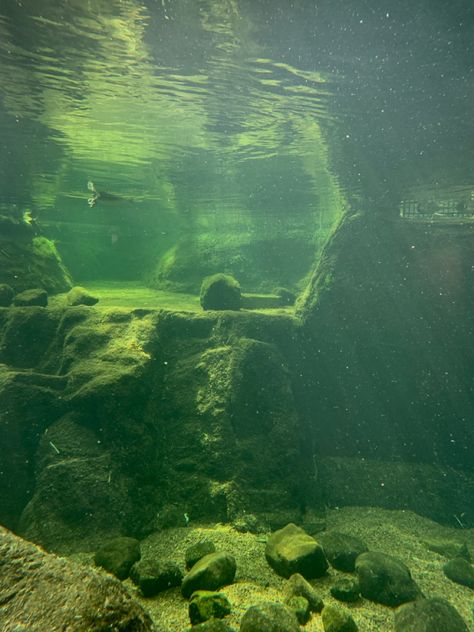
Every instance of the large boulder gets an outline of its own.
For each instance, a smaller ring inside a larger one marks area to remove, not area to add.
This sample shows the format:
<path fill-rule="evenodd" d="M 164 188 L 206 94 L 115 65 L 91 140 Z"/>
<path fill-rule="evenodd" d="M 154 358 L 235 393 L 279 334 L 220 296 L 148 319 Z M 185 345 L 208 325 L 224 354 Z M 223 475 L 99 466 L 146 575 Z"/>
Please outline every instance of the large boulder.
<path fill-rule="evenodd" d="M 265 555 L 268 563 L 279 575 L 288 578 L 295 573 L 300 573 L 306 580 L 322 576 L 327 572 L 328 564 L 321 545 L 302 529 L 291 522 L 283 528 L 275 532 L 268 538 L 265 551 Z"/>
<path fill-rule="evenodd" d="M 3 632 L 30 630 L 34 632 L 64 630 L 71 632 L 102 632 L 106 630 L 132 630 L 136 632 L 153 632 L 155 629 L 149 616 L 122 586 L 118 580 L 74 562 L 46 553 L 36 546 L 19 538 L 0 526 L 0 578 L 1 628 Z"/>
<path fill-rule="evenodd" d="M 389 555 L 378 552 L 367 552 L 360 555 L 356 561 L 356 571 L 358 576 L 361 594 L 366 599 L 389 606 L 394 607 L 406 602 L 413 601 L 421 596 L 421 591 L 411 576 L 410 571 L 403 562 Z"/>

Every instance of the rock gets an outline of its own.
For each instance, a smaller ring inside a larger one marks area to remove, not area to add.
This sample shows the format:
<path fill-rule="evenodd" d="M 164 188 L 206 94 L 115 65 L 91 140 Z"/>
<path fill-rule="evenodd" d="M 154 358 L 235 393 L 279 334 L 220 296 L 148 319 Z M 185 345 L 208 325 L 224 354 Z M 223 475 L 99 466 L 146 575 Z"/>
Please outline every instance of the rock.
<path fill-rule="evenodd" d="M 316 540 L 309 535 L 302 529 L 291 523 L 270 535 L 265 548 L 265 555 L 268 563 L 279 575 L 288 578 L 295 573 L 300 573 L 304 578 L 309 579 L 320 577 L 325 574 L 328 566 L 323 550 Z"/>
<path fill-rule="evenodd" d="M 68 306 L 77 306 L 81 305 L 90 306 L 95 305 L 99 300 L 98 298 L 92 295 L 84 288 L 80 286 L 74 286 L 67 294 L 66 299 Z"/>
<path fill-rule="evenodd" d="M 240 285 L 236 279 L 229 275 L 221 274 L 216 274 L 211 276 L 205 277 L 202 283 L 200 293 L 200 304 L 204 310 L 239 310 L 241 305 L 241 290 Z"/>
<path fill-rule="evenodd" d="M 192 626 L 189 632 L 233 632 L 233 629 L 221 620 L 219 619 L 213 619 L 215 620 L 210 620 L 203 623 Z"/>
<path fill-rule="evenodd" d="M 463 558 L 469 562 L 472 562 L 472 558 L 468 548 L 466 542 L 461 543 L 448 540 L 432 540 L 424 542 L 428 549 L 450 559 L 455 558 Z"/>
<path fill-rule="evenodd" d="M 454 582 L 474 589 L 474 568 L 465 558 L 454 558 L 446 563 L 443 567 L 443 571 L 446 576 L 447 577 Z"/>
<path fill-rule="evenodd" d="M 13 631 L 66 630 L 70 632 L 102 632 L 106 630 L 132 630 L 136 632 L 153 632 L 155 629 L 149 616 L 116 579 L 93 569 L 47 553 L 0 527 L 0 556 L 2 569 L 0 581 L 1 629 Z"/>
<path fill-rule="evenodd" d="M 293 595 L 289 597 L 285 600 L 285 604 L 288 608 L 294 612 L 300 625 L 305 625 L 310 619 L 311 615 L 311 611 L 310 606 L 308 601 L 305 597 Z"/>
<path fill-rule="evenodd" d="M 295 574 L 291 575 L 285 587 L 285 593 L 288 597 L 295 596 L 302 596 L 308 601 L 311 612 L 321 613 L 324 605 L 322 599 L 311 585 L 303 576 L 296 572 Z"/>
<path fill-rule="evenodd" d="M 348 610 L 337 605 L 328 605 L 323 608 L 322 613 L 322 621 L 325 632 L 357 632 L 358 628 L 349 611 Z"/>
<path fill-rule="evenodd" d="M 123 580 L 128 577 L 132 565 L 140 559 L 140 544 L 138 540 L 128 537 L 118 537 L 111 540 L 102 547 L 95 553 L 94 560 L 95 564 L 103 568 L 110 573 L 114 575 L 119 579 Z"/>
<path fill-rule="evenodd" d="M 202 540 L 186 549 L 185 554 L 185 565 L 187 570 L 189 570 L 203 557 L 207 555 L 216 551 L 215 545 L 209 540 Z"/>
<path fill-rule="evenodd" d="M 14 306 L 22 307 L 27 306 L 35 306 L 46 307 L 48 303 L 48 296 L 46 291 L 39 288 L 25 290 L 19 293 L 15 296 L 13 302 Z"/>
<path fill-rule="evenodd" d="M 415 599 L 421 596 L 421 591 L 412 578 L 409 570 L 403 562 L 387 554 L 376 552 L 368 552 L 360 555 L 356 561 L 356 570 L 358 577 L 362 596 L 372 601 L 393 607 Z"/>
<path fill-rule="evenodd" d="M 340 601 L 347 602 L 354 602 L 360 599 L 360 589 L 358 581 L 353 579 L 343 578 L 339 578 L 334 583 L 330 590 L 332 596 L 336 599 Z"/>
<path fill-rule="evenodd" d="M 395 632 L 468 632 L 467 626 L 455 608 L 447 601 L 441 598 L 431 598 L 429 599 L 421 599 L 403 605 L 398 608 L 395 613 Z"/>
<path fill-rule="evenodd" d="M 144 597 L 151 597 L 159 593 L 172 587 L 180 586 L 182 581 L 182 574 L 177 564 L 171 561 L 166 561 L 162 562 L 148 559 L 141 559 L 134 563 L 130 571 L 130 577 L 134 584 L 138 586 L 141 592 Z"/>
<path fill-rule="evenodd" d="M 240 632 L 300 632 L 300 627 L 296 615 L 286 607 L 282 605 L 269 602 L 250 607 L 243 615 L 240 626 Z"/>
<path fill-rule="evenodd" d="M 13 300 L 15 293 L 13 289 L 10 285 L 4 283 L 0 283 L 0 307 L 9 307 Z"/>
<path fill-rule="evenodd" d="M 236 570 L 236 565 L 234 557 L 229 554 L 221 552 L 217 552 L 206 555 L 198 561 L 184 577 L 181 588 L 181 592 L 185 598 L 189 598 L 196 590 L 208 590 L 212 591 L 217 590 L 223 586 L 232 583 L 234 579 Z"/>
<path fill-rule="evenodd" d="M 211 619 L 222 619 L 231 612 L 231 606 L 225 594 L 211 591 L 197 591 L 192 594 L 189 606 L 189 616 L 192 625 L 205 622 Z"/>
<path fill-rule="evenodd" d="M 363 541 L 356 537 L 347 534 L 334 531 L 330 531 L 326 533 L 320 534 L 319 539 L 323 547 L 324 552 L 331 566 L 339 570 L 347 572 L 353 572 L 355 568 L 355 561 L 357 556 L 369 550 Z"/>

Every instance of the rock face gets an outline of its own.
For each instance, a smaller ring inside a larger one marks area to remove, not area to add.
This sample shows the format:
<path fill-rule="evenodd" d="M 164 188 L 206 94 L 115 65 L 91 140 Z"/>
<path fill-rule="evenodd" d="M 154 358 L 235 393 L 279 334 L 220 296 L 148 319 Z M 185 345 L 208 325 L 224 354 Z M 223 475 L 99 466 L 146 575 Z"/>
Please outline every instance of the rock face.
<path fill-rule="evenodd" d="M 33 632 L 59 632 L 66 629 L 72 632 L 101 632 L 106 629 L 127 630 L 138 632 L 151 632 L 155 630 L 149 617 L 122 586 L 119 581 L 67 560 L 45 553 L 34 545 L 22 540 L 5 529 L 0 528 L 0 602 L 2 606 L 2 630 L 6 632 L 27 629 Z"/>
<path fill-rule="evenodd" d="M 323 455 L 357 457 L 435 464 L 473 471 L 473 460 L 466 447 L 473 444 L 474 399 L 473 384 L 467 379 L 474 364 L 474 348 L 472 344 L 474 289 L 471 270 L 474 247 L 474 226 L 422 225 L 369 213 L 346 215 L 328 242 L 299 307 L 303 330 L 308 340 L 305 367 L 307 381 L 319 386 L 307 391 L 307 409 Z M 457 439 L 450 442 L 450 433 Z M 444 425 L 443 419 L 453 420 Z"/>
<path fill-rule="evenodd" d="M 443 599 L 439 598 L 432 598 L 430 599 L 421 599 L 414 602 L 406 604 L 398 608 L 395 614 L 395 632 L 468 632 L 468 627 L 454 607 L 450 603 Z"/>
<path fill-rule="evenodd" d="M 367 552 L 359 556 L 356 561 L 356 571 L 358 576 L 361 594 L 366 599 L 389 606 L 394 607 L 406 602 L 415 600 L 421 596 L 421 592 L 417 585 L 412 578 L 409 570 L 402 562 L 391 556 L 376 552 Z"/>
<path fill-rule="evenodd" d="M 219 552 L 215 552 L 205 556 L 198 562 L 193 567 L 184 577 L 181 588 L 181 592 L 185 598 L 189 598 L 196 590 L 204 590 L 213 591 L 233 582 L 236 571 L 236 565 L 234 557 L 230 554 Z"/>
<path fill-rule="evenodd" d="M 285 527 L 273 533 L 268 539 L 265 551 L 265 557 L 272 568 L 281 576 L 288 578 L 295 573 L 301 574 L 304 578 L 309 579 L 319 577 L 325 574 L 328 567 L 328 564 L 321 545 L 301 528 L 291 523 Z"/>
<path fill-rule="evenodd" d="M 298 417 L 292 364 L 296 362 L 295 323 L 291 317 L 244 313 L 186 314 L 155 311 L 78 307 L 0 309 L 0 441 L 4 448 L 0 453 L 1 521 L 51 550 L 66 550 L 84 540 L 93 551 L 107 538 L 123 535 L 138 536 L 158 526 L 157 520 L 172 516 L 181 521 L 202 519 L 238 521 L 242 517 L 254 526 L 299 520 L 305 507 L 318 506 L 311 444 L 304 440 L 305 451 L 299 449 L 306 432 Z"/>
<path fill-rule="evenodd" d="M 53 242 L 45 238 L 28 233 L 23 235 L 11 235 L 10 239 L 2 240 L 2 246 L 0 250 L 0 283 L 5 283 L 11 286 L 15 292 L 21 292 L 30 288 L 41 287 L 51 294 L 69 290 L 72 285 L 70 274 L 64 265 Z"/>

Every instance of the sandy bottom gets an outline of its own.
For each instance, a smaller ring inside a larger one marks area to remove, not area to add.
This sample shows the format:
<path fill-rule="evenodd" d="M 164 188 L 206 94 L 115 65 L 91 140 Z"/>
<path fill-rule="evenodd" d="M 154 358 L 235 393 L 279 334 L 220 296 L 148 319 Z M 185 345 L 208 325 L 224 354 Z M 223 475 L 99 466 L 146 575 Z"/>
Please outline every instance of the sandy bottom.
<path fill-rule="evenodd" d="M 451 582 L 443 575 L 442 566 L 447 559 L 429 550 L 424 541 L 440 539 L 466 543 L 474 555 L 474 529 L 456 529 L 444 527 L 408 511 L 392 511 L 375 508 L 352 507 L 327 511 L 327 529 L 335 529 L 360 537 L 371 550 L 384 552 L 398 557 L 410 568 L 413 577 L 426 596 L 443 596 L 458 610 L 471 630 L 473 622 L 472 608 L 474 592 L 470 589 Z M 222 589 L 232 604 L 232 613 L 225 621 L 237 630 L 241 617 L 248 607 L 263 601 L 283 602 L 285 580 L 277 576 L 267 564 L 264 555 L 265 537 L 239 533 L 226 525 L 211 527 L 195 527 L 191 524 L 188 528 L 171 529 L 152 535 L 142 542 L 142 556 L 173 560 L 184 566 L 184 555 L 186 548 L 204 538 L 211 539 L 219 550 L 223 550 L 234 555 L 237 563 L 237 573 L 235 583 Z M 150 599 L 143 599 L 128 579 L 125 583 L 150 614 L 160 632 L 182 632 L 189 629 L 188 606 L 178 589 L 172 589 Z M 394 610 L 362 599 L 354 605 L 346 604 L 361 632 L 388 632 L 393 629 Z M 310 581 L 326 604 L 338 603 L 328 592 L 336 577 L 351 576 L 330 568 L 327 577 Z M 316 613 L 304 628 L 308 632 L 323 632 L 321 617 Z"/>

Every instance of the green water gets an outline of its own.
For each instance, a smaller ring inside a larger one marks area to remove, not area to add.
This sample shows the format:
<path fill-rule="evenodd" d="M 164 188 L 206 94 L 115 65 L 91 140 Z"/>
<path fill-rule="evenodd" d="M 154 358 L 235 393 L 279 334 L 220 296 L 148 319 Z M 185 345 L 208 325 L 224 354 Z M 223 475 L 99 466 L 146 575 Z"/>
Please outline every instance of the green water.
<path fill-rule="evenodd" d="M 204 274 L 225 270 L 238 276 L 248 291 L 271 291 L 275 284 L 300 288 L 331 231 L 345 209 L 376 207 L 397 214 L 399 201 L 413 187 L 459 186 L 469 197 L 472 178 L 469 168 L 472 90 L 470 67 L 472 6 L 459 2 L 442 8 L 431 3 L 368 3 L 211 0 L 72 0 L 61 4 L 50 0 L 5 0 L 0 7 L 0 72 L 2 79 L 0 181 L 0 212 L 31 209 L 43 234 L 55 240 L 61 255 L 76 280 L 140 280 L 161 287 L 195 293 Z M 125 197 L 123 204 L 88 206 L 88 180 L 100 190 Z M 181 265 L 184 251 L 192 258 Z"/>

